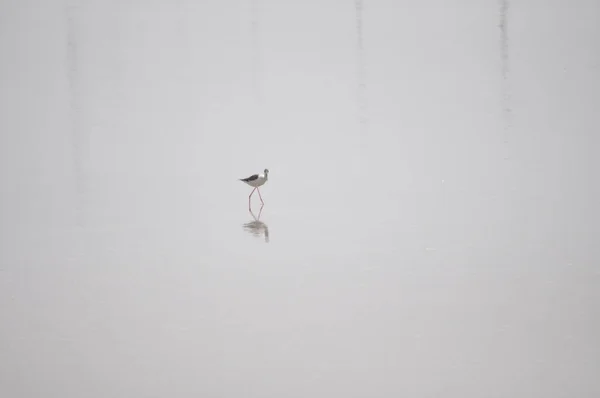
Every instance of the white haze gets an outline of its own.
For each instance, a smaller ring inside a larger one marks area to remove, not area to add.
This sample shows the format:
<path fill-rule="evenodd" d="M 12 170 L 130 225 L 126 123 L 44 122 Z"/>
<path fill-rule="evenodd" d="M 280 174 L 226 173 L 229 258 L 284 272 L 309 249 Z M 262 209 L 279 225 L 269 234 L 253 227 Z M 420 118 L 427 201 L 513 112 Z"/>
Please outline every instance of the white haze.
<path fill-rule="evenodd" d="M 3 0 L 0 9 L 0 398 L 208 397 L 286 398 L 425 397 L 591 398 L 600 396 L 600 279 L 598 157 L 600 122 L 600 3 L 594 0 L 556 1 L 393 0 L 315 1 Z M 269 182 L 260 189 L 265 205 L 257 222 L 247 210 L 249 187 L 237 180 L 269 168 Z"/>

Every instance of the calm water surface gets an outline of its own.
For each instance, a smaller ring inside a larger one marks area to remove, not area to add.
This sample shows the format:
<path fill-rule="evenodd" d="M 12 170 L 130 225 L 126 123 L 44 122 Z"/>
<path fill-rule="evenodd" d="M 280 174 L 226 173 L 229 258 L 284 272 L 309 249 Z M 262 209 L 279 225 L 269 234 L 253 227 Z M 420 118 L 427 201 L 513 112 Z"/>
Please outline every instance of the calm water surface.
<path fill-rule="evenodd" d="M 500 2 L 433 2 L 430 6 L 381 1 L 313 4 L 293 2 L 127 2 L 75 1 L 71 3 L 34 1 L 0 5 L 0 101 L 0 218 L 0 397 L 524 397 L 600 397 L 600 317 L 600 289 L 597 162 L 600 51 L 597 2 L 579 0 L 576 5 Z M 264 208 L 255 194 L 252 213 L 246 208 L 250 188 L 237 179 L 270 168 L 269 182 L 261 188 Z"/>

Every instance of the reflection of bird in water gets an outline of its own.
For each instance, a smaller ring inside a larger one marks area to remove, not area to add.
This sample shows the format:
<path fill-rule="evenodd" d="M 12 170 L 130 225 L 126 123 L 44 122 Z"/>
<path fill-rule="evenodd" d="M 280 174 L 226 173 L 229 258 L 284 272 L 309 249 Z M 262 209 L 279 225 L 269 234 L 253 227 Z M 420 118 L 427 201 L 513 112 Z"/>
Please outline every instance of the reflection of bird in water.
<path fill-rule="evenodd" d="M 259 197 L 263 206 L 264 204 L 260 192 L 258 188 L 264 184 L 268 181 L 268 176 L 269 170 L 265 169 L 263 174 L 255 174 L 249 177 L 240 180 L 255 188 L 252 191 L 249 196 L 249 209 L 251 212 L 251 198 L 255 190 L 258 191 Z M 261 209 L 262 212 L 262 206 Z"/>
<path fill-rule="evenodd" d="M 253 235 L 257 237 L 264 235 L 265 239 L 265 242 L 269 242 L 269 231 L 268 226 L 264 223 L 260 221 L 260 217 L 264 206 L 261 207 L 257 218 L 252 211 L 253 210 L 248 210 L 252 216 L 254 221 L 249 222 L 244 224 L 243 227 L 246 231 Z"/>

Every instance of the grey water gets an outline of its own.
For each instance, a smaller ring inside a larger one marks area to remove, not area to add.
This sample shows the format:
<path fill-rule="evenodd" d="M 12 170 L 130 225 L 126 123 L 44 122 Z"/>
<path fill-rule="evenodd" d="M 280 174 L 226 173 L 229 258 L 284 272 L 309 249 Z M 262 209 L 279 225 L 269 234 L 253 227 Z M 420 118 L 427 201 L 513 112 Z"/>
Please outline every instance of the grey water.
<path fill-rule="evenodd" d="M 71 397 L 591 397 L 600 396 L 600 283 L 598 149 L 600 86 L 600 3 L 588 0 L 570 2 L 441 0 L 421 2 L 373 0 L 304 2 L 252 0 L 240 1 L 26 1 L 0 2 L 0 397 Z M 248 212 L 249 187 L 237 180 L 269 168 L 269 180 L 261 189 L 263 208 L 256 194 Z"/>

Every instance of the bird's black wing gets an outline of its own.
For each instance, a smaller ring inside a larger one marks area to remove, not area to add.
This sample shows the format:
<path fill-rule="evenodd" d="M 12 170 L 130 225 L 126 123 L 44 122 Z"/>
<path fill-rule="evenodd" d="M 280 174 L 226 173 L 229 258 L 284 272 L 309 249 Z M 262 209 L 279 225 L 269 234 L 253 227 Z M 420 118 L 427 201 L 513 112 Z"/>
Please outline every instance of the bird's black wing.
<path fill-rule="evenodd" d="M 253 181 L 257 179 L 258 179 L 258 174 L 255 174 L 251 176 L 244 179 L 240 179 L 241 181 L 248 182 Z"/>

